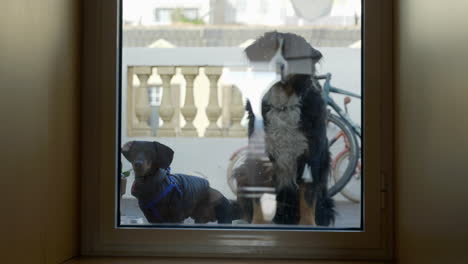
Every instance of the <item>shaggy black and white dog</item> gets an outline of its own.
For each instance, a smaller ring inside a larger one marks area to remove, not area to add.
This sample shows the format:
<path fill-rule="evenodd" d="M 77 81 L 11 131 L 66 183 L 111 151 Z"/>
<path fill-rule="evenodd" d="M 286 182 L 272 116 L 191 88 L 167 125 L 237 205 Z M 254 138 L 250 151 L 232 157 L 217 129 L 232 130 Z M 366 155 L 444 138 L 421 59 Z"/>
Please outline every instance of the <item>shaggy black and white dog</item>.
<path fill-rule="evenodd" d="M 279 224 L 294 224 L 327 226 L 333 224 L 335 216 L 333 200 L 327 195 L 327 184 L 330 167 L 330 156 L 326 131 L 327 108 L 321 93 L 321 86 L 315 78 L 315 65 L 322 57 L 321 53 L 310 46 L 302 37 L 292 34 L 286 34 L 274 32 L 266 34 L 255 42 L 258 47 L 266 47 L 273 40 L 271 33 L 291 42 L 289 46 L 306 45 L 311 48 L 310 57 L 313 66 L 310 74 L 288 74 L 283 81 L 274 84 L 262 99 L 262 113 L 264 121 L 266 152 L 272 164 L 273 172 L 272 179 L 276 191 L 277 209 L 273 222 Z M 253 131 L 255 118 L 248 102 L 247 107 L 249 118 L 249 137 Z M 311 170 L 305 173 L 312 176 L 308 179 L 304 179 L 304 170 Z M 286 60 L 295 59 L 286 55 Z"/>

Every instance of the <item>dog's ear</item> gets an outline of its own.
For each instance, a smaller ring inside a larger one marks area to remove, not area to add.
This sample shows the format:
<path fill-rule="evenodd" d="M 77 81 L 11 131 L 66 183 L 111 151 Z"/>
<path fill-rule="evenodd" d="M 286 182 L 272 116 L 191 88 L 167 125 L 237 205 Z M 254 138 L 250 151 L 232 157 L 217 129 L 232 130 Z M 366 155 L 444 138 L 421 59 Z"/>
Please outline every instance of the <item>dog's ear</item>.
<path fill-rule="evenodd" d="M 155 141 L 154 143 L 153 141 L 155 152 L 156 150 L 155 165 L 159 168 L 168 168 L 172 162 L 173 158 L 174 152 L 171 148 L 165 145 Z"/>
<path fill-rule="evenodd" d="M 323 56 L 321 52 L 316 49 L 312 47 L 311 48 L 311 58 L 316 62 L 318 62 Z"/>
<path fill-rule="evenodd" d="M 124 157 L 130 162 L 132 162 L 133 158 L 132 157 L 132 146 L 134 142 L 135 141 L 129 141 L 122 146 L 121 151 Z"/>

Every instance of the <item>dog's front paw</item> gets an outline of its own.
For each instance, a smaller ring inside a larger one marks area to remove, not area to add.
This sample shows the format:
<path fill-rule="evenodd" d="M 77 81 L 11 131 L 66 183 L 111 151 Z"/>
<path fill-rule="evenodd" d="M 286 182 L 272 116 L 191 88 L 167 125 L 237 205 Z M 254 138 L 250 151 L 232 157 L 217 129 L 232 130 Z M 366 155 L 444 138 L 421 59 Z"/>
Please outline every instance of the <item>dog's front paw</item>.
<path fill-rule="evenodd" d="M 276 196 L 272 194 L 264 193 L 260 199 L 260 205 L 262 213 L 263 219 L 268 222 L 271 222 L 276 213 Z"/>

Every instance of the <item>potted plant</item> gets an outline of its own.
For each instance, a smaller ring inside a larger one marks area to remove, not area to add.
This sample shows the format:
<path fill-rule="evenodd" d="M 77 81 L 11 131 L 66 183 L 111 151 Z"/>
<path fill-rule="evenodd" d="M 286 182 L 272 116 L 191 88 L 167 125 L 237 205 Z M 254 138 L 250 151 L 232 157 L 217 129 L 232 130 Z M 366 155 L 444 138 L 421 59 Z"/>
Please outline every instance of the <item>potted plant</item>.
<path fill-rule="evenodd" d="M 120 192 L 121 198 L 125 193 L 126 191 L 127 179 L 131 174 L 132 169 L 130 169 L 126 171 L 122 171 L 120 174 Z"/>

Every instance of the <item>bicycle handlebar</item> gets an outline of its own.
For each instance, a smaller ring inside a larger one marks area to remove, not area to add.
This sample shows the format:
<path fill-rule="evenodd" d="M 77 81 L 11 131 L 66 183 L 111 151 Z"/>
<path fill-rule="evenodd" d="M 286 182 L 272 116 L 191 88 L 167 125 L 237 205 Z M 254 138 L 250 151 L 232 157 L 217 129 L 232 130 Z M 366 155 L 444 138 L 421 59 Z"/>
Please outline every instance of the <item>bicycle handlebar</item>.
<path fill-rule="evenodd" d="M 314 76 L 315 79 L 318 80 L 325 80 L 325 90 L 327 94 L 328 92 L 341 94 L 357 98 L 361 98 L 361 96 L 357 94 L 344 90 L 334 87 L 330 84 L 331 77 L 331 73 L 326 73 L 326 74 Z"/>
<path fill-rule="evenodd" d="M 361 96 L 357 94 L 344 90 L 334 87 L 330 86 L 329 91 L 332 93 L 336 93 L 345 95 L 357 98 L 361 98 Z"/>
<path fill-rule="evenodd" d="M 320 80 L 327 80 L 331 79 L 331 74 L 329 73 L 321 75 L 319 75 L 315 76 L 315 79 Z"/>

